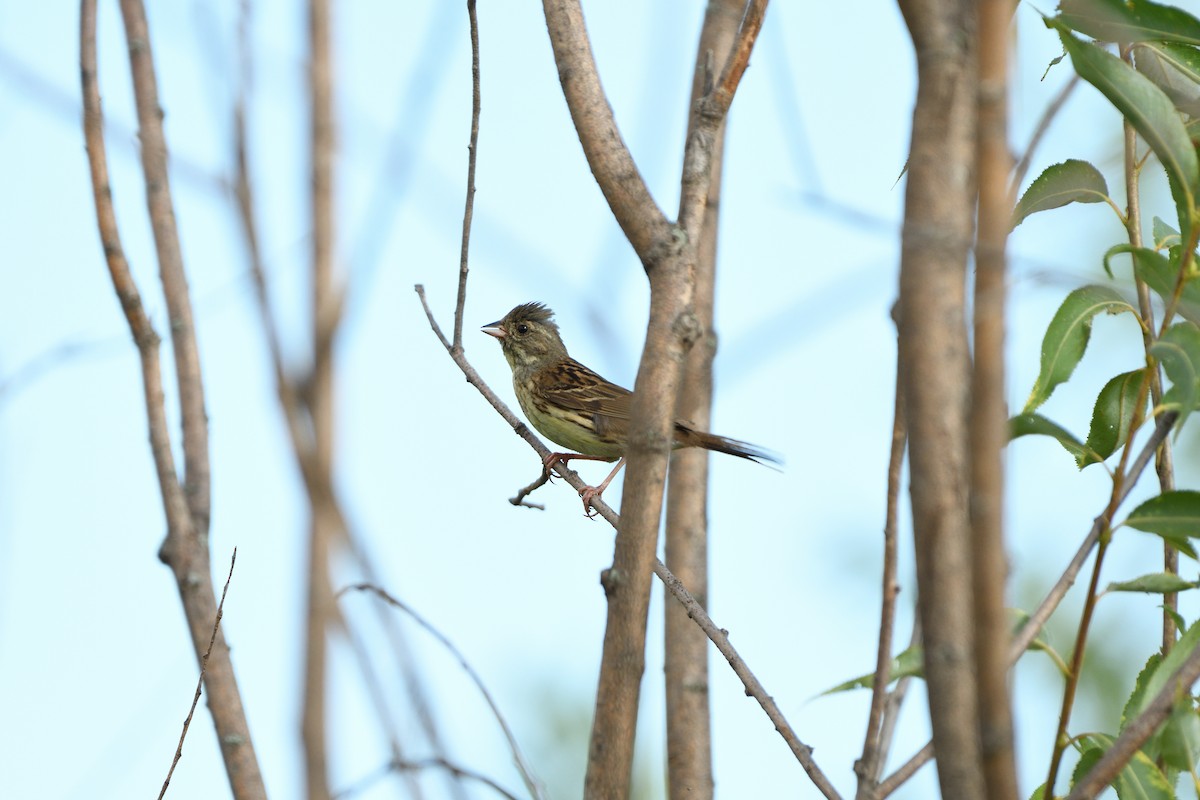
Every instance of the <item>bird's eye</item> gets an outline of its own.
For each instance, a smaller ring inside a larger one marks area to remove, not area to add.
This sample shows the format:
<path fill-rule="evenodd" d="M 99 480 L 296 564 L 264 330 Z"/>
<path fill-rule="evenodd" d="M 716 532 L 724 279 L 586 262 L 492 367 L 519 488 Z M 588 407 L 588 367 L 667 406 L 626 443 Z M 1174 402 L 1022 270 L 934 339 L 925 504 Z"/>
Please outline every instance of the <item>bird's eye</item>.
<path fill-rule="evenodd" d="M 516 330 L 518 334 L 525 335 L 529 330 L 529 326 L 523 323 L 518 325 Z"/>

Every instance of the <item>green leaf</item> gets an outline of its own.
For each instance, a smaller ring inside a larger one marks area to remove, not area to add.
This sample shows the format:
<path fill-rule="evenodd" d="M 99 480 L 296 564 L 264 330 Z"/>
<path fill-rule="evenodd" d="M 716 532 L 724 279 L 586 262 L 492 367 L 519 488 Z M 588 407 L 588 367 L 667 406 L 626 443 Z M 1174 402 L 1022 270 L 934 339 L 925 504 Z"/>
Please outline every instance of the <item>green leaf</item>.
<path fill-rule="evenodd" d="M 1135 274 L 1149 286 L 1167 304 L 1174 295 L 1179 274 L 1179 247 L 1173 248 L 1170 258 L 1148 248 L 1135 248 L 1127 244 L 1119 244 L 1109 249 L 1104 256 L 1105 269 L 1113 275 L 1108 262 L 1116 255 L 1128 252 L 1132 257 Z M 1200 323 L 1200 283 L 1188 279 L 1184 284 L 1176 310 L 1181 316 L 1190 321 Z M 1155 239 L 1161 233 L 1169 237 L 1168 230 L 1178 237 L 1178 233 L 1164 223 L 1163 227 L 1155 226 Z"/>
<path fill-rule="evenodd" d="M 1029 797 L 1029 800 L 1049 800 L 1045 795 L 1045 783 L 1043 783 L 1034 790 Z M 1054 800 L 1060 800 L 1059 796 L 1054 796 Z"/>
<path fill-rule="evenodd" d="M 1066 25 L 1056 19 L 1048 19 L 1047 24 L 1057 29 L 1064 46 L 1070 55 L 1077 74 L 1100 90 L 1131 124 L 1155 153 L 1168 175 L 1182 229 L 1190 226 L 1195 207 L 1195 197 L 1200 188 L 1200 162 L 1182 121 L 1168 96 L 1152 82 L 1120 59 L 1096 45 L 1078 39 L 1068 31 Z"/>
<path fill-rule="evenodd" d="M 1140 0 L 1127 3 L 1122 0 L 1061 0 L 1059 19 L 1066 26 L 1099 40 L 1125 43 L 1149 40 L 1164 40 L 1195 44 L 1200 44 L 1200 20 L 1176 7 Z"/>
<path fill-rule="evenodd" d="M 1056 439 L 1075 459 L 1077 464 L 1085 460 L 1090 463 L 1104 460 L 1099 455 L 1091 451 L 1069 432 L 1048 419 L 1036 413 L 1023 413 L 1009 419 L 1009 440 L 1028 435 L 1044 435 Z"/>
<path fill-rule="evenodd" d="M 1163 493 L 1146 501 L 1133 510 L 1122 524 L 1140 530 L 1156 534 L 1180 550 L 1193 558 L 1197 557 L 1188 537 L 1200 536 L 1200 492 L 1189 490 L 1177 490 Z"/>
<path fill-rule="evenodd" d="M 1136 370 L 1118 375 L 1108 381 L 1099 394 L 1095 406 L 1086 445 L 1093 453 L 1078 456 L 1077 465 L 1081 469 L 1093 463 L 1099 463 L 1111 455 L 1127 441 L 1137 407 L 1144 374 L 1144 370 Z M 1144 409 L 1145 395 L 1141 395 Z"/>
<path fill-rule="evenodd" d="M 1177 109 L 1190 117 L 1200 116 L 1200 50 L 1190 45 L 1158 41 L 1141 43 L 1134 48 L 1137 69 L 1159 87 L 1171 100 Z"/>
<path fill-rule="evenodd" d="M 1200 754 L 1200 718 L 1189 695 L 1185 692 L 1183 697 L 1175 704 L 1160 736 L 1161 756 L 1166 764 L 1179 770 L 1190 771 L 1196 763 L 1197 758 Z"/>
<path fill-rule="evenodd" d="M 919 645 L 907 649 L 895 657 L 892 662 L 889 677 L 889 684 L 903 677 L 923 677 L 923 650 Z M 874 681 L 874 672 L 847 681 L 822 692 L 821 696 L 862 688 L 873 689 Z"/>
<path fill-rule="evenodd" d="M 1154 594 L 1164 594 L 1185 591 L 1200 586 L 1200 581 L 1189 581 L 1174 573 L 1160 572 L 1143 575 L 1128 581 L 1110 583 L 1104 592 L 1130 592 Z"/>
<path fill-rule="evenodd" d="M 1073 291 L 1066 297 L 1046 330 L 1042 346 L 1040 372 L 1023 412 L 1033 412 L 1048 399 L 1056 387 L 1070 377 L 1086 349 L 1095 315 L 1102 312 L 1113 314 L 1134 310 L 1117 291 L 1105 286 L 1089 285 Z"/>
<path fill-rule="evenodd" d="M 1168 329 L 1149 349 L 1149 353 L 1161 363 L 1173 385 L 1170 395 L 1179 406 L 1179 418 L 1176 424 L 1180 430 L 1186 418 L 1195 408 L 1200 395 L 1200 387 L 1197 382 L 1200 378 L 1200 328 L 1191 322 L 1181 322 Z"/>
<path fill-rule="evenodd" d="M 1135 706 L 1128 703 L 1124 715 L 1123 725 L 1130 722 L 1144 711 L 1161 691 L 1167 686 L 1170 679 L 1192 653 L 1200 642 L 1200 622 L 1196 622 L 1186 630 L 1168 654 L 1156 665 L 1151 670 L 1149 661 L 1146 668 L 1150 670 L 1150 674 L 1145 682 L 1145 687 Z M 1183 687 L 1183 694 L 1188 695 L 1188 687 Z"/>
<path fill-rule="evenodd" d="M 1080 758 L 1072 772 L 1069 785 L 1072 789 L 1091 769 L 1102 757 L 1107 747 L 1111 745 L 1111 739 L 1103 746 L 1090 745 L 1084 748 L 1081 753 Z M 1092 738 L 1098 738 L 1094 734 Z"/>
<path fill-rule="evenodd" d="M 1064 162 L 1048 167 L 1027 188 L 1017 204 L 1013 214 L 1012 228 L 1018 226 L 1025 218 L 1034 213 L 1064 206 L 1073 202 L 1086 203 L 1099 203 L 1108 199 L 1108 189 L 1103 175 L 1092 165 L 1086 161 L 1071 159 Z"/>
<path fill-rule="evenodd" d="M 1181 245 L 1181 238 L 1178 230 L 1173 227 L 1157 216 L 1154 216 L 1152 224 L 1152 233 L 1154 241 L 1154 250 L 1161 250 Z"/>
<path fill-rule="evenodd" d="M 1175 794 L 1169 781 L 1151 758 L 1139 749 L 1121 771 L 1112 785 L 1120 800 L 1175 800 Z M 1071 785 L 1075 786 L 1111 746 L 1113 739 L 1103 734 L 1088 734 L 1078 737 L 1077 744 L 1083 750 L 1080 762 L 1073 771 Z"/>
<path fill-rule="evenodd" d="M 1135 681 L 1135 687 L 1126 702 L 1122 710 L 1119 730 L 1123 731 L 1128 723 L 1132 721 L 1149 703 L 1154 697 L 1146 698 L 1146 690 L 1152 676 L 1162 663 L 1162 656 L 1160 652 L 1154 652 L 1148 659 L 1139 673 Z M 1152 757 L 1157 757 L 1157 753 L 1152 748 L 1148 749 L 1144 747 Z"/>

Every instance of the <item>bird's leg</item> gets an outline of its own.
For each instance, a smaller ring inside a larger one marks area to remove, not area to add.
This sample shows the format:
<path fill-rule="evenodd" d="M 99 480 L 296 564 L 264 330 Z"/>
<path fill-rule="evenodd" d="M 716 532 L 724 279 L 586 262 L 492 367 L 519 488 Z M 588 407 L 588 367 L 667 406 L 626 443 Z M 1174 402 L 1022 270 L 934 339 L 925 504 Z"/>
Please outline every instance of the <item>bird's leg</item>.
<path fill-rule="evenodd" d="M 612 459 L 599 456 L 559 452 L 561 453 L 551 453 L 543 459 L 544 472 L 549 478 L 551 475 L 551 471 L 556 465 L 561 464 L 566 467 L 569 461 L 577 459 L 607 461 Z"/>
<path fill-rule="evenodd" d="M 595 487 L 587 486 L 580 493 L 583 503 L 585 512 L 585 516 L 591 518 L 595 517 L 597 512 L 592 508 L 592 503 L 597 499 L 599 499 L 602 493 L 625 464 L 625 458 L 622 456 L 616 465 L 608 476 L 599 486 Z"/>

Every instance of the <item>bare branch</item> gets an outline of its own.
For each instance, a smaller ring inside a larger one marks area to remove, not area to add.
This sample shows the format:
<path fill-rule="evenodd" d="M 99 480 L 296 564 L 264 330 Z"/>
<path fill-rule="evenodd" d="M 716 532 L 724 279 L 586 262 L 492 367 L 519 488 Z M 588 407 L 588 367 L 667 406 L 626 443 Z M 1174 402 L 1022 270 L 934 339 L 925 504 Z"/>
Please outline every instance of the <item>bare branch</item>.
<path fill-rule="evenodd" d="M 501 728 L 506 738 L 516 766 L 527 788 L 532 796 L 539 799 L 544 797 L 544 787 L 534 774 L 531 766 L 523 755 L 512 731 L 491 694 L 486 687 L 481 678 L 454 644 L 434 626 L 409 606 L 378 586 L 370 583 L 359 583 L 342 588 L 335 597 L 339 599 L 350 591 L 371 593 L 389 605 L 405 613 L 450 652 L 470 679 L 474 683 L 488 705 Z"/>
<path fill-rule="evenodd" d="M 200 699 L 206 670 L 223 614 L 223 606 L 227 593 L 236 561 L 237 550 L 235 546 L 232 554 L 230 567 L 218 606 L 208 647 L 200 661 L 200 671 L 192 702 L 185 720 L 174 757 L 158 797 L 161 800 L 165 796 L 173 773 L 182 756 L 182 748 L 196 708 Z"/>
<path fill-rule="evenodd" d="M 775 703 L 731 644 L 725 631 L 717 626 L 677 578 L 659 560 L 655 559 L 650 567 L 676 599 L 684 605 L 688 612 L 729 663 L 743 683 L 747 694 L 758 701 L 795 756 L 825 797 L 833 800 L 840 796 L 812 758 L 812 749 L 800 740 Z M 435 334 L 466 378 L 543 460 L 551 452 L 513 413 L 482 379 L 461 352 L 454 352 L 437 324 L 428 305 L 422 285 L 414 287 Z M 612 508 L 601 499 L 593 504 L 594 509 L 616 529 L 621 519 Z M 568 484 L 579 492 L 587 486 L 578 474 L 559 465 L 556 469 Z"/>
<path fill-rule="evenodd" d="M 144 6 L 140 0 L 120 0 L 125 25 L 138 120 L 148 211 L 156 245 L 160 274 L 170 321 L 173 354 L 180 397 L 185 468 L 184 483 L 189 509 L 196 526 L 195 535 L 207 534 L 210 512 L 210 476 L 207 423 L 203 385 L 188 286 L 176 226 L 170 187 L 167 146 L 162 125 L 162 111 Z"/>
<path fill-rule="evenodd" d="M 1012 5 L 1008 0 L 986 0 L 976 5 L 979 23 L 978 65 L 979 69 L 976 168 L 978 176 L 978 195 L 974 321 L 974 356 L 972 360 L 969 461 L 970 552 L 973 587 L 975 687 L 979 711 L 979 735 L 987 797 L 996 800 L 1012 800 L 1018 796 L 1008 675 L 1007 652 L 1011 626 L 1004 596 L 1008 567 L 1003 528 L 1004 478 L 1002 453 L 1008 442 L 1008 413 L 1005 397 L 1005 322 L 1007 263 L 1006 248 L 1013 204 L 1008 188 L 1011 162 L 1008 140 L 1008 96 L 1007 77 Z"/>
<path fill-rule="evenodd" d="M 618 223 L 647 269 L 662 255 L 661 249 L 664 241 L 670 241 L 669 223 L 652 198 L 620 134 L 612 110 L 602 89 L 578 0 L 543 0 L 545 18 L 564 95 L 589 165 Z"/>
<path fill-rule="evenodd" d="M 187 288 L 173 223 L 173 213 L 166 177 L 166 145 L 163 137 L 148 30 L 142 5 L 134 0 L 122 0 L 143 146 L 143 167 L 172 328 L 183 416 L 187 492 L 181 484 L 171 451 L 158 350 L 159 340 L 147 317 L 124 255 L 112 206 L 97 69 L 95 0 L 81 0 L 80 52 L 84 126 L 99 231 L 114 288 L 139 351 L 148 428 L 167 524 L 167 539 L 161 554 L 173 570 L 198 661 L 208 653 L 205 675 L 211 713 L 234 798 L 257 800 L 266 796 L 225 639 L 218 629 L 214 640 L 211 626 L 218 607 L 213 589 L 206 534 L 208 521 L 208 457 L 203 395 Z"/>
<path fill-rule="evenodd" d="M 331 13 L 329 0 L 309 0 L 311 180 L 312 250 L 312 370 L 306 396 L 312 435 L 312 456 L 317 474 L 327 479 L 332 475 L 334 424 L 334 379 L 333 346 L 341 311 L 341 298 L 334 284 L 334 134 Z M 344 530 L 328 502 L 311 502 L 302 726 L 307 795 L 310 800 L 319 800 L 330 797 L 328 765 L 326 707 L 328 631 L 336 613 L 330 582 L 330 556 L 335 534 Z"/>
<path fill-rule="evenodd" d="M 348 788 L 333 795 L 332 800 L 349 800 L 354 796 L 369 789 L 382 778 L 393 772 L 411 773 L 431 769 L 441 769 L 456 778 L 474 780 L 487 786 L 507 800 L 519 800 L 516 796 L 485 775 L 462 767 L 442 757 L 437 757 L 411 761 L 395 759 L 372 775 L 367 776 Z"/>
<path fill-rule="evenodd" d="M 980 757 L 979 724 L 972 655 L 974 636 L 971 615 L 970 523 L 967 500 L 968 448 L 967 401 L 969 360 L 965 314 L 966 265 L 975 203 L 974 164 L 976 105 L 974 5 L 953 0 L 900 0 L 899 4 L 912 39 L 918 67 L 918 92 L 913 117 L 900 271 L 900 349 L 906 366 L 905 402 L 908 415 L 910 480 L 918 586 L 918 605 L 924 639 L 924 665 L 941 792 L 947 798 L 978 798 L 986 795 Z"/>
<path fill-rule="evenodd" d="M 472 58 L 472 113 L 468 152 L 468 165 L 466 195 L 462 227 L 458 290 L 454 317 L 453 348 L 462 349 L 463 320 L 468 272 L 468 256 L 475 190 L 475 180 L 481 99 L 478 23 L 476 9 L 476 0 L 467 0 Z"/>
<path fill-rule="evenodd" d="M 888 694 L 895 622 L 896 600 L 899 590 L 897 579 L 898 544 L 897 539 L 899 499 L 902 469 L 907 437 L 902 379 L 904 370 L 898 356 L 897 363 L 893 425 L 887 483 L 887 499 L 883 534 L 884 540 L 880 620 L 876 667 L 872 688 L 872 697 L 862 754 L 855 768 L 858 779 L 858 798 L 870 798 L 880 775 L 885 754 L 881 741 L 882 725 Z"/>

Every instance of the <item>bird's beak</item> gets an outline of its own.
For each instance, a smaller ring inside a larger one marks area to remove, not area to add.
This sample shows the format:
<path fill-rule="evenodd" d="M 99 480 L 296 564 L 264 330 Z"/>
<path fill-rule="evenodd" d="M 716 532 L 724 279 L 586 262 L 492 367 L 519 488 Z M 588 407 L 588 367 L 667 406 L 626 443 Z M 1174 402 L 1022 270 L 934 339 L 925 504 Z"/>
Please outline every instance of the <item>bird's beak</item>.
<path fill-rule="evenodd" d="M 481 331 L 496 338 L 501 339 L 507 335 L 501 326 L 501 321 L 499 320 L 481 328 Z"/>

